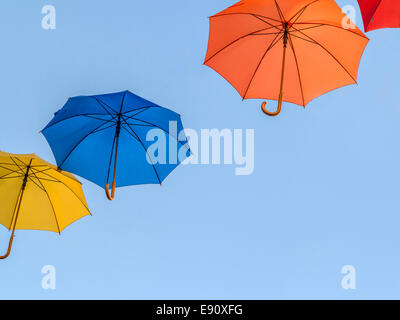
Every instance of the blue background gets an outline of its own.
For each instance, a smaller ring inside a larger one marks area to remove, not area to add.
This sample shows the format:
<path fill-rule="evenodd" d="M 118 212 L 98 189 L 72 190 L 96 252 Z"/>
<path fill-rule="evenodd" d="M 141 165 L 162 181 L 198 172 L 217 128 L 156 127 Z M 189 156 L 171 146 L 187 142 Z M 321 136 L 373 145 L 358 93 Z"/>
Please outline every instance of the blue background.
<path fill-rule="evenodd" d="M 0 263 L 0 298 L 75 299 L 100 298 L 125 299 L 306 299 L 400 298 L 400 201 L 400 136 L 399 75 L 400 29 L 380 30 L 367 34 L 371 39 L 360 66 L 358 84 L 334 91 L 310 103 L 306 109 L 287 104 L 279 118 L 267 118 L 260 110 L 260 101 L 250 100 L 243 102 L 234 89 L 212 70 L 202 65 L 208 41 L 208 17 L 235 2 L 209 0 L 197 1 L 67 0 L 2 0 L 0 6 L 0 93 L 1 124 L 0 150 L 17 153 L 36 153 L 48 161 L 55 162 L 49 147 L 39 132 L 70 96 L 106 93 L 128 89 L 135 93 L 181 114 L 185 128 L 255 128 L 255 174 L 239 177 L 234 175 L 234 166 L 180 166 L 162 185 L 121 188 L 114 203 L 108 202 L 100 188 L 84 180 L 84 191 L 94 216 L 84 218 L 65 230 L 61 237 L 49 232 L 17 231 L 11 258 Z M 41 8 L 47 4 L 55 5 L 57 12 L 57 29 L 48 31 L 41 29 Z M 347 291 L 341 288 L 341 268 L 349 263 L 357 269 L 357 290 Z M 57 289 L 53 291 L 42 290 L 43 265 L 55 265 L 57 273 Z M 7 229 L 0 227 L 0 250 L 5 252 L 9 237 Z M 354 5 L 357 10 L 357 25 L 363 27 L 356 0 L 344 0 L 337 3 Z"/>

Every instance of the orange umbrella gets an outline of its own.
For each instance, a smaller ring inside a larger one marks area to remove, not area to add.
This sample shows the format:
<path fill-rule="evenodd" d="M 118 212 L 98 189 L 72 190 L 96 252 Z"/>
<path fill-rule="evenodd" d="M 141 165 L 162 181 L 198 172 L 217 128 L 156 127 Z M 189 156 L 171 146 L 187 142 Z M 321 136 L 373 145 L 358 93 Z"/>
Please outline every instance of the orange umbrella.
<path fill-rule="evenodd" d="M 278 100 L 277 112 L 270 112 L 265 108 L 266 102 L 262 103 L 262 109 L 267 115 L 276 116 L 281 112 L 282 101 L 293 103 L 304 107 L 313 99 L 323 94 L 340 87 L 356 83 L 360 59 L 369 40 L 356 26 L 346 28 L 347 17 L 333 0 L 243 0 L 210 18 L 210 35 L 205 64 L 213 69 L 229 81 L 244 99 L 263 99 Z"/>

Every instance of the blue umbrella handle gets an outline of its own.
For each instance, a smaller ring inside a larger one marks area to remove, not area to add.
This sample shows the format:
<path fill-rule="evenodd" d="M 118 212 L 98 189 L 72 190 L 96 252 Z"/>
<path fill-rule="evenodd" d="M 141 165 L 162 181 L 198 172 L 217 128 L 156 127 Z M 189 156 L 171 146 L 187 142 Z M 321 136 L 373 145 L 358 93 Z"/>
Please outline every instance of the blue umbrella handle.
<path fill-rule="evenodd" d="M 107 197 L 110 201 L 114 200 L 115 196 L 116 182 L 117 162 L 118 152 L 119 140 L 119 136 L 120 128 L 118 124 L 117 126 L 116 137 L 115 156 L 114 163 L 113 178 L 111 194 L 110 196 L 109 187 L 109 183 L 107 182 L 105 186 L 105 192 Z"/>
<path fill-rule="evenodd" d="M 109 200 L 111 201 L 114 200 L 115 195 L 115 191 L 116 185 L 115 181 L 113 181 L 112 186 L 111 194 L 110 195 L 109 188 L 109 183 L 106 184 L 105 188 L 105 192 L 108 199 Z"/>

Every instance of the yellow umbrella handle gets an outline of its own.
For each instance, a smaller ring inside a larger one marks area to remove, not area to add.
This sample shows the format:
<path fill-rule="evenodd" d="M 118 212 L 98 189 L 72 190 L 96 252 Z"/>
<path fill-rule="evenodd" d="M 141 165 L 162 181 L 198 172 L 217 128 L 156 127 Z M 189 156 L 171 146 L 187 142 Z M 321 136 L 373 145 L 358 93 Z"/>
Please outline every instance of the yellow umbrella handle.
<path fill-rule="evenodd" d="M 14 221 L 12 233 L 9 242 L 9 244 L 7 252 L 4 256 L 0 256 L 0 259 L 6 259 L 10 255 L 12 247 L 14 237 L 15 229 L 17 224 L 17 220 L 19 215 L 21 205 L 23 196 L 24 194 L 30 168 L 32 161 L 33 160 L 31 160 L 29 165 L 28 165 L 26 173 L 23 182 L 20 193 L 17 198 L 18 204 L 15 213 L 15 219 Z"/>
<path fill-rule="evenodd" d="M 109 188 L 109 183 L 106 184 L 105 188 L 105 192 L 108 199 L 108 200 L 112 201 L 113 199 L 114 201 L 115 193 L 116 184 L 115 179 L 112 184 L 112 188 L 111 193 L 110 195 Z"/>
<path fill-rule="evenodd" d="M 3 256 L 0 256 L 0 259 L 4 259 L 8 258 L 11 252 L 13 241 L 15 229 L 13 229 L 9 242 L 7 253 Z"/>

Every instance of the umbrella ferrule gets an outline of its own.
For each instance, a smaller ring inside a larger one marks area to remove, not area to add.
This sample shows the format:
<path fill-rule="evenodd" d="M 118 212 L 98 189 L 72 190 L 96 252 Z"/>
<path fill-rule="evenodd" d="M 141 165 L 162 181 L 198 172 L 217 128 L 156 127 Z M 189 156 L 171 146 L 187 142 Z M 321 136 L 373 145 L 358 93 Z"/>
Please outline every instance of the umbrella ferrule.
<path fill-rule="evenodd" d="M 121 124 L 120 120 L 118 120 L 116 128 L 116 135 L 119 136 L 121 128 Z"/>
<path fill-rule="evenodd" d="M 119 112 L 116 126 L 116 135 L 119 136 L 121 128 L 121 115 Z"/>
<path fill-rule="evenodd" d="M 25 174 L 22 186 L 22 190 L 24 190 L 26 187 L 27 182 L 29 174 L 29 171 L 31 167 L 29 164 L 27 167 L 27 170 Z"/>
<path fill-rule="evenodd" d="M 284 27 L 285 27 L 283 38 L 283 43 L 285 48 L 287 47 L 288 37 L 289 32 L 288 23 L 285 23 Z"/>

